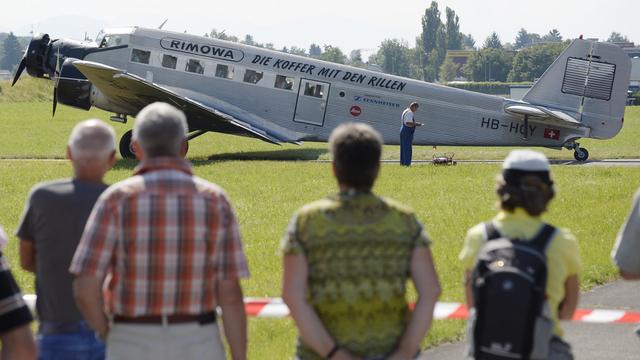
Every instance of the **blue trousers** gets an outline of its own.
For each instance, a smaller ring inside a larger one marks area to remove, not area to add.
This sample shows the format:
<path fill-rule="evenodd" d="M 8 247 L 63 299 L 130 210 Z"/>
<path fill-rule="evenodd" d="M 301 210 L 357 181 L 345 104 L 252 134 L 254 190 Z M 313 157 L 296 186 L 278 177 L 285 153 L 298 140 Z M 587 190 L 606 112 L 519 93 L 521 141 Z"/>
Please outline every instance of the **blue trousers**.
<path fill-rule="evenodd" d="M 403 124 L 400 133 L 400 164 L 404 166 L 410 166 L 412 158 L 412 146 L 413 138 L 415 130 L 415 127 L 409 127 Z"/>
<path fill-rule="evenodd" d="M 78 332 L 69 333 L 49 334 L 45 335 L 41 334 L 38 335 L 39 354 L 38 360 L 53 360 L 57 359 L 74 360 L 105 360 L 105 344 L 97 338 L 93 330 L 90 329 L 84 322 L 82 329 Z"/>

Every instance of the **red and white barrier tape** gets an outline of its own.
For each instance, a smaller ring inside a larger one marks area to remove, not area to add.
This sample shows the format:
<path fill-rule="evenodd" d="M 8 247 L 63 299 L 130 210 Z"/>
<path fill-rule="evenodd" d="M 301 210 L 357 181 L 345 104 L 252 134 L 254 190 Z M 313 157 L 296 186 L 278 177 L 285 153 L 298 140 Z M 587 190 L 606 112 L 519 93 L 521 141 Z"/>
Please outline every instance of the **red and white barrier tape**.
<path fill-rule="evenodd" d="M 599 309 L 578 309 L 574 315 L 573 321 L 587 322 L 592 323 L 640 323 L 640 311 L 634 311 L 615 310 Z M 287 317 L 290 311 L 281 298 L 245 298 L 245 307 L 247 315 L 254 317 L 277 318 Z M 466 306 L 460 303 L 438 302 L 434 308 L 434 319 L 466 319 L 468 314 Z M 35 305 L 36 295 L 28 294 L 23 297 L 28 306 L 35 311 Z"/>
<path fill-rule="evenodd" d="M 596 323 L 640 323 L 640 312 L 636 312 L 619 310 L 593 309 L 578 309 L 574 315 L 573 320 L 576 321 Z M 245 307 L 248 316 L 279 318 L 289 316 L 289 310 L 285 303 L 279 298 L 245 298 Z M 466 319 L 468 314 L 466 306 L 460 303 L 438 302 L 434 308 L 434 319 Z"/>

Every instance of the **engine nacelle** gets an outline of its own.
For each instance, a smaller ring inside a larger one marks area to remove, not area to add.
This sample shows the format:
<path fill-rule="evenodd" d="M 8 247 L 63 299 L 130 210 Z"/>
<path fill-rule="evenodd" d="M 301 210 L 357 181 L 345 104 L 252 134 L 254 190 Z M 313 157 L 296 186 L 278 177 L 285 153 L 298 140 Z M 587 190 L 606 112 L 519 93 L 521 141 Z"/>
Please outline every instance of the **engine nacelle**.
<path fill-rule="evenodd" d="M 61 68 L 57 84 L 56 96 L 58 101 L 63 104 L 85 110 L 89 110 L 91 107 L 91 95 L 92 83 L 72 64 L 78 59 L 68 58 L 64 62 Z"/>

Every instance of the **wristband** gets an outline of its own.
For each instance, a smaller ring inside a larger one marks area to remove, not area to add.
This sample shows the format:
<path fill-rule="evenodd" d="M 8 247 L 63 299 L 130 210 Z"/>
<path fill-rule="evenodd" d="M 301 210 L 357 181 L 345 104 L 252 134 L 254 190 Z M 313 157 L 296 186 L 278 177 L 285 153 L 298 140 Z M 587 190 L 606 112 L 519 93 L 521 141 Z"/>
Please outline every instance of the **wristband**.
<path fill-rule="evenodd" d="M 341 348 L 338 343 L 335 343 L 334 347 L 329 351 L 325 357 L 325 359 L 330 360 Z"/>

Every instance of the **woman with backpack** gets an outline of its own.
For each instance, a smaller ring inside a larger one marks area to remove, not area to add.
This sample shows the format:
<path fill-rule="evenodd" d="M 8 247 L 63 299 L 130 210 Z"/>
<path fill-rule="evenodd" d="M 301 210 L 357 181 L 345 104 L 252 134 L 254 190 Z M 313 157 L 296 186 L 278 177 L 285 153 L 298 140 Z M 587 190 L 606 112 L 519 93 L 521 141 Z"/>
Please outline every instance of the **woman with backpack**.
<path fill-rule="evenodd" d="M 476 225 L 468 231 L 459 257 L 465 269 L 465 294 L 470 313 L 468 338 L 470 359 L 547 359 L 558 360 L 573 359 L 570 345 L 562 339 L 563 332 L 558 321 L 571 319 L 578 303 L 580 261 L 576 239 L 568 230 L 556 228 L 545 223 L 540 217 L 546 210 L 555 193 L 548 160 L 542 153 L 529 150 L 514 150 L 505 159 L 502 172 L 497 178 L 498 214 L 490 221 Z"/>

